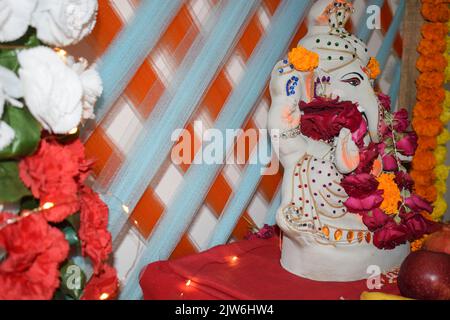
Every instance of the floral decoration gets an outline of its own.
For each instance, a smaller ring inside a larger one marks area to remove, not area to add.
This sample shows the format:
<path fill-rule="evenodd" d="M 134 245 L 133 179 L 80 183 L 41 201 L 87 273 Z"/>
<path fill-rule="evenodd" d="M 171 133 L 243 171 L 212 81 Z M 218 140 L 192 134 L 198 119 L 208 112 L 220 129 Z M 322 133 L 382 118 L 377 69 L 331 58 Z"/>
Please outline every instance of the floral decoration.
<path fill-rule="evenodd" d="M 449 132 L 444 128 L 450 120 L 450 93 L 444 89 L 443 84 L 449 81 L 448 51 L 450 50 L 450 43 L 448 35 L 449 7 L 449 0 L 422 0 L 422 15 L 426 21 L 421 28 L 422 37 L 417 50 L 420 55 L 417 61 L 416 66 L 420 73 L 416 83 L 417 89 L 417 101 L 413 111 L 412 125 L 418 135 L 418 148 L 413 160 L 411 175 L 415 182 L 415 192 L 424 198 L 433 203 L 433 212 L 425 215 L 429 220 L 440 221 L 447 210 L 447 204 L 443 197 L 446 192 L 446 183 L 450 167 L 445 165 L 447 151 L 446 145 L 450 138 Z"/>
<path fill-rule="evenodd" d="M 0 45 L 0 204 L 9 204 L 8 208 L 17 208 L 8 212 L 0 212 L 0 299 L 111 299 L 116 297 L 119 286 L 116 271 L 108 262 L 112 249 L 112 238 L 107 228 L 109 211 L 106 205 L 88 183 L 93 161 L 86 158 L 84 145 L 78 138 L 80 127 L 89 119 L 94 119 L 94 106 L 102 91 L 102 81 L 94 66 L 90 66 L 85 58 L 75 59 L 60 48 L 49 48 L 42 43 L 60 46 L 74 44 L 90 33 L 95 24 L 97 1 L 91 0 L 0 0 L 0 41 L 15 41 Z M 76 271 L 76 285 L 68 285 Z M 84 268 L 90 264 L 93 268 Z"/>
<path fill-rule="evenodd" d="M 294 67 L 296 69 L 303 72 L 312 71 L 318 67 L 319 63 L 319 55 L 316 53 L 308 50 L 302 46 L 298 46 L 290 51 L 288 54 L 289 61 Z"/>

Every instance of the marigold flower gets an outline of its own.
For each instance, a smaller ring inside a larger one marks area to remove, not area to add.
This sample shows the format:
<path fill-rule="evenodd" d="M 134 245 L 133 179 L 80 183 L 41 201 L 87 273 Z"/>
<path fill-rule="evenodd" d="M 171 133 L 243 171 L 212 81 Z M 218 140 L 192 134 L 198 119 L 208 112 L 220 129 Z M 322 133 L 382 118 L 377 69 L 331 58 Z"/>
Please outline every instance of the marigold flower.
<path fill-rule="evenodd" d="M 418 149 L 416 150 L 434 150 L 437 146 L 437 140 L 436 136 L 428 137 L 423 136 L 419 136 L 418 143 Z"/>
<path fill-rule="evenodd" d="M 419 136 L 425 136 L 427 137 L 436 136 L 440 134 L 443 128 L 443 125 L 440 119 L 435 118 L 431 119 L 428 119 L 414 118 L 412 122 L 412 125 L 414 129 Z"/>
<path fill-rule="evenodd" d="M 398 206 L 401 201 L 401 196 L 400 191 L 395 181 L 395 174 L 391 173 L 385 173 L 380 175 L 377 179 L 379 183 L 378 189 L 383 191 L 383 197 L 384 199 L 380 206 L 380 208 L 387 214 L 394 214 L 398 213 Z"/>
<path fill-rule="evenodd" d="M 319 63 L 319 56 L 317 53 L 310 51 L 300 45 L 299 47 L 293 49 L 289 52 L 288 57 L 290 62 L 294 65 L 295 69 L 304 72 L 308 71 L 312 71 L 318 67 Z"/>
<path fill-rule="evenodd" d="M 415 106 L 413 110 L 413 114 L 415 116 L 413 117 L 426 119 L 431 118 L 438 118 L 442 113 L 443 109 L 441 105 L 437 104 L 432 104 L 428 103 L 418 102 Z"/>
<path fill-rule="evenodd" d="M 437 164 L 441 164 L 445 163 L 447 156 L 447 148 L 444 146 L 439 146 L 435 149 L 434 154 L 435 159 L 436 157 L 436 162 Z"/>
<path fill-rule="evenodd" d="M 445 76 L 442 72 L 425 72 L 421 74 L 420 74 L 417 80 L 416 81 L 417 86 L 421 87 L 432 88 L 436 88 L 440 87 L 444 84 Z"/>
<path fill-rule="evenodd" d="M 446 94 L 445 89 L 441 87 L 437 88 L 434 88 L 420 87 L 420 85 L 417 89 L 417 100 L 418 100 L 424 103 L 435 104 L 439 104 L 443 102 L 446 96 Z"/>
<path fill-rule="evenodd" d="M 436 189 L 439 194 L 446 194 L 447 190 L 446 181 L 438 180 L 435 183 L 435 185 Z"/>
<path fill-rule="evenodd" d="M 434 172 L 433 171 L 433 170 L 424 171 L 416 170 L 411 170 L 410 175 L 416 184 L 421 185 L 427 186 L 428 185 L 432 185 L 434 182 L 436 177 Z"/>
<path fill-rule="evenodd" d="M 412 164 L 414 170 L 425 171 L 433 170 L 436 165 L 436 159 L 432 151 L 427 151 L 419 150 L 415 155 L 413 159 Z"/>
<path fill-rule="evenodd" d="M 429 21 L 434 22 L 446 22 L 448 21 L 450 16 L 449 13 L 448 4 L 442 3 L 423 3 L 421 11 L 424 18 Z"/>
<path fill-rule="evenodd" d="M 379 63 L 375 57 L 371 57 L 367 66 L 368 71 L 369 70 L 371 79 L 375 79 L 379 76 L 381 72 Z"/>
<path fill-rule="evenodd" d="M 440 220 L 446 212 L 448 207 L 448 206 L 445 200 L 442 196 L 438 196 L 436 200 L 433 205 L 434 207 L 433 213 L 431 215 L 432 219 L 436 221 Z"/>
<path fill-rule="evenodd" d="M 422 186 L 424 185 L 417 185 L 416 184 L 415 189 L 416 194 L 420 196 L 426 200 L 430 202 L 432 202 L 436 201 L 437 197 L 437 191 L 434 185 Z"/>
<path fill-rule="evenodd" d="M 431 72 L 435 71 L 437 72 L 441 72 L 441 73 L 445 71 L 447 66 L 447 59 L 441 54 L 433 54 L 432 56 L 430 55 L 421 55 L 418 59 L 416 63 L 416 66 L 419 71 L 424 73 L 425 72 Z"/>
<path fill-rule="evenodd" d="M 417 50 L 420 54 L 430 56 L 437 53 L 444 53 L 446 50 L 447 46 L 447 42 L 443 39 L 430 40 L 428 39 L 422 39 L 419 43 L 418 49 Z"/>
<path fill-rule="evenodd" d="M 450 142 L 450 131 L 449 133 L 448 129 L 444 128 L 440 135 L 437 138 L 437 143 L 441 145 L 445 145 L 449 140 Z"/>
<path fill-rule="evenodd" d="M 425 39 L 434 40 L 444 39 L 446 36 L 448 32 L 448 27 L 446 24 L 442 23 L 427 23 L 422 26 L 421 31 L 422 35 Z"/>

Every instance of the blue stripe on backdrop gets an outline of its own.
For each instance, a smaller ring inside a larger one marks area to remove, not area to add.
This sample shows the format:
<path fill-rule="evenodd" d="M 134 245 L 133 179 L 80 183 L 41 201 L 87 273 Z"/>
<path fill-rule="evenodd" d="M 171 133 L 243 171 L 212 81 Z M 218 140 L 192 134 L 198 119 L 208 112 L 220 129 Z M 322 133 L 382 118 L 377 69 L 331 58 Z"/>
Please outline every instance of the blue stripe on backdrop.
<path fill-rule="evenodd" d="M 374 30 L 375 29 L 369 29 L 367 25 L 367 20 L 369 17 L 369 15 L 366 11 L 361 17 L 358 25 L 358 29 L 355 35 L 366 43 L 368 42 Z M 366 8 L 369 9 L 369 7 L 374 5 L 379 7 L 380 9 L 380 15 L 381 13 L 381 9 L 383 5 L 385 0 L 368 0 Z"/>
<path fill-rule="evenodd" d="M 397 60 L 396 65 L 393 71 L 393 79 L 391 83 L 389 91 L 389 95 L 391 99 L 391 102 L 392 110 L 395 110 L 399 94 L 400 89 L 401 79 L 402 62 L 399 60 Z"/>
<path fill-rule="evenodd" d="M 227 242 L 237 223 L 242 214 L 252 199 L 261 178 L 261 172 L 264 172 L 264 167 L 266 164 L 261 162 L 260 156 L 262 151 L 266 152 L 270 155 L 271 151 L 271 144 L 268 135 L 260 137 L 260 142 L 254 151 L 251 159 L 240 179 L 240 183 L 238 187 L 234 189 L 234 193 L 228 202 L 225 209 L 221 215 L 219 220 L 212 234 L 208 247 L 210 248 Z"/>
<path fill-rule="evenodd" d="M 393 45 L 398 32 L 402 23 L 406 7 L 406 0 L 400 0 L 399 4 L 388 31 L 385 35 L 382 45 L 377 55 L 377 59 L 380 64 L 380 70 L 384 70 L 389 57 L 392 51 Z"/>
<path fill-rule="evenodd" d="M 116 175 L 109 189 L 110 193 L 117 195 L 126 203 L 131 212 L 134 208 L 149 184 L 155 176 L 166 159 L 172 148 L 171 135 L 177 128 L 184 128 L 201 99 L 208 86 L 216 74 L 224 60 L 230 53 L 251 12 L 256 8 L 257 1 L 225 1 L 224 5 L 219 18 L 204 44 L 201 38 L 201 44 L 194 44 L 188 56 L 180 68 L 180 73 L 176 75 L 178 82 L 176 88 L 167 91 L 155 108 L 145 126 L 144 131 L 136 142 L 132 151 Z M 118 234 L 128 218 L 120 210 L 111 210 L 110 217 L 110 229 L 114 239 Z M 115 205 L 108 201 L 108 205 Z"/>
<path fill-rule="evenodd" d="M 280 186 L 276 194 L 273 198 L 269 208 L 265 219 L 265 223 L 269 225 L 275 225 L 276 223 L 276 215 L 281 204 L 281 186 Z"/>
<path fill-rule="evenodd" d="M 96 117 L 96 124 L 100 123 L 109 110 L 122 93 L 133 76 L 160 38 L 162 34 L 175 16 L 184 0 L 153 0 L 151 1 L 143 1 L 141 5 L 135 10 L 136 14 L 130 23 L 120 32 L 101 59 L 99 66 L 99 71 L 100 75 L 103 80 L 103 93 L 97 104 L 95 109 Z M 86 136 L 90 132 L 82 132 Z"/>
<path fill-rule="evenodd" d="M 305 13 L 313 1 L 284 0 L 280 5 L 265 36 L 254 52 L 247 65 L 247 70 L 240 83 L 234 90 L 218 118 L 215 127 L 224 133 L 227 128 L 232 129 L 241 128 L 265 88 L 272 69 L 276 62 L 284 53 Z M 185 175 L 182 183 L 173 197 L 172 204 L 161 218 L 156 227 L 136 267 L 132 272 L 121 293 L 121 298 L 130 299 L 136 299 L 141 297 L 142 293 L 137 285 L 140 271 L 146 264 L 158 260 L 168 258 L 178 242 L 189 226 L 198 209 L 202 204 L 210 187 L 223 165 L 192 165 Z M 227 151 L 232 144 L 232 141 L 227 141 Z"/>

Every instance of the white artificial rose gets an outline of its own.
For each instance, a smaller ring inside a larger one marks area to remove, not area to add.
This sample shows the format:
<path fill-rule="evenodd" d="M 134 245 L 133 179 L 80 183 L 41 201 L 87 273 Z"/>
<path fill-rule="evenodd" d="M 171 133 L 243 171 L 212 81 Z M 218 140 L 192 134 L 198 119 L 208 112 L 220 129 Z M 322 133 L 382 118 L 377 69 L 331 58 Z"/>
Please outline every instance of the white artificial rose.
<path fill-rule="evenodd" d="M 21 51 L 18 55 L 18 59 L 20 64 L 19 75 L 22 82 L 25 100 L 28 108 L 33 115 L 41 124 L 45 129 L 53 133 L 60 134 L 65 134 L 80 124 L 82 113 L 82 108 L 83 88 L 79 75 L 61 60 L 57 53 L 47 47 L 40 46 L 34 48 Z"/>
<path fill-rule="evenodd" d="M 58 46 L 65 46 L 77 43 L 91 32 L 95 25 L 98 6 L 97 0 L 39 0 L 37 7 L 32 16 L 31 25 L 37 29 L 37 35 L 39 39 L 48 44 Z"/>
<path fill-rule="evenodd" d="M 23 96 L 21 83 L 19 79 L 14 72 L 1 66 L 0 67 L 0 119 L 3 115 L 4 107 L 5 102 L 8 101 L 11 105 L 19 108 L 23 106 L 21 102 L 17 100 Z M 0 120 L 0 147 L 0 151 L 6 147 L 14 140 L 15 134 L 14 130 L 5 122 Z"/>
<path fill-rule="evenodd" d="M 0 42 L 5 42 L 17 40 L 25 34 L 31 21 L 31 15 L 36 6 L 37 0 L 0 0 Z"/>
<path fill-rule="evenodd" d="M 15 137 L 15 133 L 13 129 L 5 122 L 0 120 L 0 150 L 4 149 L 6 147 L 10 144 L 11 144 Z"/>
<path fill-rule="evenodd" d="M 98 98 L 101 94 L 103 89 L 101 79 L 99 73 L 95 70 L 95 66 L 93 65 L 88 69 L 88 63 L 86 59 L 80 58 L 78 62 L 74 61 L 73 57 L 69 57 L 67 60 L 67 63 L 80 77 L 83 89 L 83 97 L 82 102 L 83 106 L 83 110 L 82 119 L 95 119 L 94 110 L 94 106 Z"/>
<path fill-rule="evenodd" d="M 23 97 L 22 85 L 19 79 L 14 72 L 0 65 L 0 119 L 2 116 L 5 102 L 7 101 L 13 106 L 21 108 L 24 105 L 20 101 L 16 100 Z"/>

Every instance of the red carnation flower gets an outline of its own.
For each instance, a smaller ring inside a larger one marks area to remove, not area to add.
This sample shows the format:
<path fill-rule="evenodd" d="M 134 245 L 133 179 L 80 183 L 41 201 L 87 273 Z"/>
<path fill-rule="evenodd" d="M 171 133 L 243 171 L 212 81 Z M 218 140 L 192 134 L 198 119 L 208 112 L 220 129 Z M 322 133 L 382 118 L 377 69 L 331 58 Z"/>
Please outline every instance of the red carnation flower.
<path fill-rule="evenodd" d="M 7 253 L 5 261 L 0 262 L 0 299 L 14 300 L 19 299 L 34 300 L 51 299 L 55 291 L 59 286 L 59 266 L 67 257 L 69 250 L 69 246 L 62 232 L 55 228 L 49 225 L 42 215 L 34 214 L 23 219 L 0 230 L 0 245 Z M 16 216 L 8 213 L 0 213 L 0 223 Z"/>
<path fill-rule="evenodd" d="M 81 196 L 80 224 L 79 235 L 82 245 L 82 253 L 87 256 L 92 260 L 94 268 L 94 272 L 98 273 L 102 264 L 108 257 L 112 250 L 112 244 L 111 235 L 107 229 L 108 221 L 108 208 L 104 202 L 100 198 L 90 187 L 82 187 Z"/>
<path fill-rule="evenodd" d="M 44 211 L 43 214 L 48 221 L 55 222 L 60 222 L 72 214 L 79 210 L 79 202 L 78 193 L 79 185 L 84 182 L 89 172 L 91 163 L 84 158 L 84 145 L 78 140 L 66 145 L 61 145 L 55 141 L 47 140 L 42 140 L 38 150 L 34 155 L 25 158 L 19 163 L 20 176 L 26 186 L 30 188 L 34 197 L 39 198 L 41 206 L 47 203 L 53 203 L 53 207 Z"/>
<path fill-rule="evenodd" d="M 117 294 L 119 286 L 116 270 L 110 266 L 104 263 L 101 267 L 100 272 L 96 274 L 89 280 L 84 289 L 83 295 L 80 300 L 99 300 L 114 299 Z"/>

